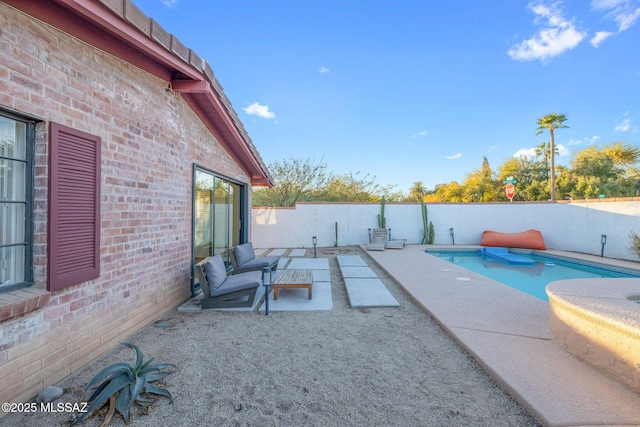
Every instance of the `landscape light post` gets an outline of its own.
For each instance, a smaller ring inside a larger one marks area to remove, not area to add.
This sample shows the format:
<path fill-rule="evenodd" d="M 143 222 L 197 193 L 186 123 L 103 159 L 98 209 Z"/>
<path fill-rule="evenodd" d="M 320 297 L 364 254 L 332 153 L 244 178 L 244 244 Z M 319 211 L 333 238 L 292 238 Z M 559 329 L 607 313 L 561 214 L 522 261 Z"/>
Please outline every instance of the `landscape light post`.
<path fill-rule="evenodd" d="M 269 274 L 270 276 L 271 269 L 268 267 L 266 267 L 262 269 L 262 279 L 263 285 L 265 289 L 265 315 L 267 316 L 269 313 L 269 287 L 271 283 L 266 281 L 266 275 Z"/>
<path fill-rule="evenodd" d="M 601 257 L 603 257 L 605 244 L 606 244 L 607 236 L 603 234 L 602 236 L 601 234 Z"/>
<path fill-rule="evenodd" d="M 452 244 L 455 245 L 454 234 L 454 228 L 450 228 L 450 233 L 452 240 Z"/>
<path fill-rule="evenodd" d="M 371 243 L 372 231 L 372 230 L 370 227 L 368 230 L 369 243 Z"/>
<path fill-rule="evenodd" d="M 314 258 L 316 258 L 316 250 L 317 242 L 317 238 L 318 237 L 314 236 L 313 235 L 312 240 L 314 248 Z"/>

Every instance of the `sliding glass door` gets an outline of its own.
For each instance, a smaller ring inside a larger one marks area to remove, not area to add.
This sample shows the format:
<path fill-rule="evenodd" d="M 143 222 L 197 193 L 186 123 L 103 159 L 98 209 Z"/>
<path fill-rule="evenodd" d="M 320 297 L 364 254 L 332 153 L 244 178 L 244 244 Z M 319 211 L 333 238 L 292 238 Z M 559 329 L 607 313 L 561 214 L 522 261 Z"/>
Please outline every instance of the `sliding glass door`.
<path fill-rule="evenodd" d="M 243 198 L 243 186 L 228 179 L 217 175 L 212 172 L 195 167 L 194 202 L 194 264 L 209 256 L 221 254 L 226 264 L 230 262 L 228 250 L 234 246 L 240 243 L 242 234 Z"/>

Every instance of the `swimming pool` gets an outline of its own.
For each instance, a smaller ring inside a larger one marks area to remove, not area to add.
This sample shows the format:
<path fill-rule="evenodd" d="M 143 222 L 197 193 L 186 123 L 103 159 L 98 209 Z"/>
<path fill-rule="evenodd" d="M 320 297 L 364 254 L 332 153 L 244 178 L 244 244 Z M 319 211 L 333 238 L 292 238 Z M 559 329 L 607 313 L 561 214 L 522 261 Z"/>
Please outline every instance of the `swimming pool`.
<path fill-rule="evenodd" d="M 545 289 L 548 283 L 559 280 L 582 278 L 627 278 L 640 277 L 640 271 L 637 272 L 599 265 L 557 257 L 529 254 L 523 255 L 536 261 L 533 265 L 519 265 L 501 262 L 480 254 L 476 251 L 430 251 L 425 252 L 482 275 L 546 301 L 549 301 Z"/>

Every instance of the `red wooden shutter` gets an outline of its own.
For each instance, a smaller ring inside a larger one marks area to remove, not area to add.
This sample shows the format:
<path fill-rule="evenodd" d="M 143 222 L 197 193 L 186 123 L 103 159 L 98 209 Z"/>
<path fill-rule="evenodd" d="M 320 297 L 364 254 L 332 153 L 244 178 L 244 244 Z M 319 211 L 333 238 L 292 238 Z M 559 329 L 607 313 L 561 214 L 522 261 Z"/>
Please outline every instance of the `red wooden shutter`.
<path fill-rule="evenodd" d="M 51 122 L 50 128 L 49 200 L 48 291 L 58 290 L 99 277 L 100 269 L 100 181 L 101 141 L 100 137 Z"/>

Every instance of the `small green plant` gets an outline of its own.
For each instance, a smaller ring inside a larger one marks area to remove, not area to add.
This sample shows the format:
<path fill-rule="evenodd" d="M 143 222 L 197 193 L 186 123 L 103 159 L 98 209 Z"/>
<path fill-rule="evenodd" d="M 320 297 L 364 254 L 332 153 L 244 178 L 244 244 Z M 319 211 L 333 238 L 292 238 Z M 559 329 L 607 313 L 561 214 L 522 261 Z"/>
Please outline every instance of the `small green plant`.
<path fill-rule="evenodd" d="M 378 225 L 380 229 L 385 229 L 386 227 L 386 219 L 384 215 L 385 207 L 385 196 L 382 196 L 381 203 L 381 212 L 378 216 Z"/>
<path fill-rule="evenodd" d="M 630 244 L 629 249 L 639 257 L 640 257 L 640 235 L 639 235 L 633 230 L 632 229 L 629 233 Z"/>
<path fill-rule="evenodd" d="M 336 220 L 335 225 L 335 239 L 334 246 L 337 247 L 338 247 L 338 223 Z"/>
<path fill-rule="evenodd" d="M 142 393 L 159 395 L 167 397 L 173 402 L 170 392 L 151 383 L 167 376 L 174 372 L 175 365 L 166 363 L 152 365 L 153 358 L 143 363 L 143 354 L 137 346 L 129 343 L 120 343 L 135 352 L 135 362 L 133 366 L 123 362 L 116 363 L 107 367 L 94 376 L 85 389 L 85 396 L 93 387 L 97 387 L 87 401 L 89 405 L 86 412 L 76 419 L 74 424 L 80 422 L 89 414 L 103 406 L 109 399 L 111 407 L 103 425 L 107 425 L 114 412 L 114 407 L 128 423 L 130 412 L 130 407 L 135 402 L 150 403 L 148 399 L 141 397 Z"/>

